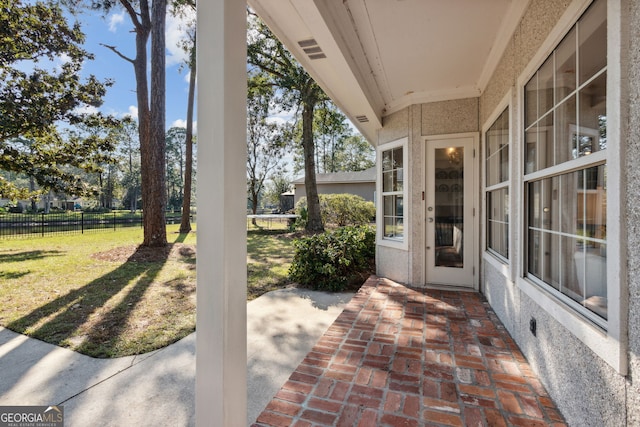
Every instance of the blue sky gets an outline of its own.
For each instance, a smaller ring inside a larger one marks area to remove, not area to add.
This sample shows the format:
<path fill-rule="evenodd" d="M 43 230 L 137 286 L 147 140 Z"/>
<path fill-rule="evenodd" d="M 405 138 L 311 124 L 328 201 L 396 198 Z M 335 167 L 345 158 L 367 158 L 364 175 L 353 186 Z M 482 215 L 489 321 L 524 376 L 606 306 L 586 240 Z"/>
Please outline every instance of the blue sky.
<path fill-rule="evenodd" d="M 127 57 L 135 58 L 135 35 L 132 31 L 133 26 L 128 15 L 122 10 L 115 10 L 104 18 L 99 12 L 86 12 L 77 17 L 86 36 L 85 49 L 94 54 L 96 59 L 86 62 L 82 70 L 84 75 L 94 74 L 101 79 L 111 78 L 115 84 L 109 89 L 100 110 L 121 117 L 127 114 L 137 115 L 137 105 L 133 65 L 102 45 L 101 43 L 114 46 Z M 166 98 L 167 96 L 166 121 L 167 130 L 172 126 L 186 126 L 186 116 L 189 72 L 185 69 L 180 72 L 180 65 L 185 60 L 185 55 L 177 45 L 178 40 L 183 36 L 182 24 L 178 19 L 168 15 L 167 19 Z"/>

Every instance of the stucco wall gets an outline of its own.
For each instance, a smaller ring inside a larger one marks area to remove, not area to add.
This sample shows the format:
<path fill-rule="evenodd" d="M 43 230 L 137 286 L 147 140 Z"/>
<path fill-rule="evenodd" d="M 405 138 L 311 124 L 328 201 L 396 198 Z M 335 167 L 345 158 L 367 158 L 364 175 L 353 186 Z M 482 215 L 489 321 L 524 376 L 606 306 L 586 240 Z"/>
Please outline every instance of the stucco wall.
<path fill-rule="evenodd" d="M 475 132 L 479 130 L 478 121 L 478 98 L 463 99 L 422 104 L 422 135 L 426 136 L 431 135 L 439 135 L 469 132 Z"/>
<path fill-rule="evenodd" d="M 409 261 L 408 252 L 404 250 L 380 245 L 376 249 L 376 264 L 377 274 L 382 277 L 393 278 L 394 281 L 401 283 L 410 283 L 409 270 L 408 265 Z"/>

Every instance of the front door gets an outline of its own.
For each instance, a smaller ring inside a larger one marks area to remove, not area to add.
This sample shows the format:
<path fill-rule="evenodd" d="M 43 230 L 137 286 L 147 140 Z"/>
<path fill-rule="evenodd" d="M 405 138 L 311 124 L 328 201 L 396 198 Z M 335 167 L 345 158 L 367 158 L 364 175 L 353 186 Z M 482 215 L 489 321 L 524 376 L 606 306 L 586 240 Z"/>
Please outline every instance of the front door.
<path fill-rule="evenodd" d="M 425 140 L 426 146 L 426 214 L 426 281 L 429 284 L 472 287 L 476 284 L 475 275 L 477 236 L 477 227 L 475 217 L 477 191 L 473 188 L 476 172 L 474 154 L 476 137 L 472 136 L 428 138 Z"/>

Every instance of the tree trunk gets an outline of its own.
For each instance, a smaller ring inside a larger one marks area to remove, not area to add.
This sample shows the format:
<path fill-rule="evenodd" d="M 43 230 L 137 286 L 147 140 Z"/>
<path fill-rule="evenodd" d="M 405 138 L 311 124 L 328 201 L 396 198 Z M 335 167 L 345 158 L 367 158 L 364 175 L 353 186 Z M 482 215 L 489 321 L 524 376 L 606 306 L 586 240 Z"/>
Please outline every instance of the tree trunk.
<path fill-rule="evenodd" d="M 252 207 L 252 211 L 253 215 L 257 215 L 258 197 L 258 193 L 256 190 L 256 186 L 255 179 L 252 179 L 251 198 Z M 257 227 L 257 222 L 256 218 L 252 218 L 252 224 Z"/>
<path fill-rule="evenodd" d="M 184 233 L 191 232 L 190 215 L 192 184 L 193 152 L 193 122 L 195 95 L 196 79 L 196 58 L 192 53 L 191 70 L 189 85 L 187 112 L 187 122 L 185 142 L 186 146 L 185 172 L 184 185 L 184 191 L 182 205 L 181 223 L 179 232 Z M 194 50 L 196 40 L 194 35 Z"/>
<path fill-rule="evenodd" d="M 143 245 L 153 247 L 163 246 L 167 244 L 166 231 L 166 216 L 165 145 L 165 36 L 166 0 L 154 0 L 152 4 L 151 19 L 151 101 L 149 111 L 146 147 L 146 158 L 147 170 L 143 175 L 144 225 L 144 238 Z M 141 148 L 144 143 L 141 138 Z"/>
<path fill-rule="evenodd" d="M 307 208 L 308 218 L 306 227 L 306 231 L 313 233 L 319 233 L 324 231 L 321 215 L 319 199 L 317 190 L 316 179 L 315 150 L 313 136 L 313 126 L 314 104 L 310 102 L 305 102 L 303 107 L 302 120 L 303 134 L 302 139 L 305 163 L 305 185 L 307 201 Z"/>

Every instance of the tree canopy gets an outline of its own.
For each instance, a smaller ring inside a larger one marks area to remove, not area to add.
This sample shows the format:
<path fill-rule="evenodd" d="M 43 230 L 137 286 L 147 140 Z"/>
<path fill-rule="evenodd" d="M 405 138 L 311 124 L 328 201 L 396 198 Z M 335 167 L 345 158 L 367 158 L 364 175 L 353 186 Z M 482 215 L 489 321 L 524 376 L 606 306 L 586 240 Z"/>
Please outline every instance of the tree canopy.
<path fill-rule="evenodd" d="M 59 7 L 49 2 L 23 2 L 19 0 L 0 0 L 0 169 L 22 173 L 34 178 L 40 187 L 70 194 L 84 194 L 93 190 L 78 179 L 72 168 L 89 171 L 105 160 L 114 148 L 113 141 L 108 138 L 80 133 L 61 135 L 57 129 L 62 126 L 70 127 L 81 125 L 84 129 L 95 126 L 105 129 L 120 126 L 119 120 L 93 112 L 92 108 L 100 105 L 111 81 L 101 82 L 92 75 L 83 80 L 80 76 L 83 62 L 93 59 L 93 55 L 83 49 L 84 36 L 77 22 L 70 25 Z M 0 178 L 0 194 L 5 197 L 25 196 L 25 191 Z"/>
<path fill-rule="evenodd" d="M 306 230 L 310 232 L 320 232 L 324 230 L 321 216 L 316 182 L 315 149 L 313 130 L 314 111 L 317 105 L 328 98 L 322 89 L 295 59 L 258 16 L 249 11 L 248 51 L 248 62 L 250 67 L 257 68 L 268 74 L 270 78 L 269 84 L 281 88 L 281 96 L 279 100 L 282 109 L 297 107 L 301 109 L 302 123 L 302 143 L 304 155 L 305 175 L 305 186 L 308 202 L 308 218 Z"/>
<path fill-rule="evenodd" d="M 273 87 L 265 83 L 267 78 L 263 73 L 251 75 L 248 82 L 247 113 L 247 181 L 248 195 L 254 215 L 257 211 L 259 199 L 265 189 L 265 181 L 282 170 L 283 159 L 288 140 L 288 126 L 269 120 L 270 110 L 276 96 Z"/>

